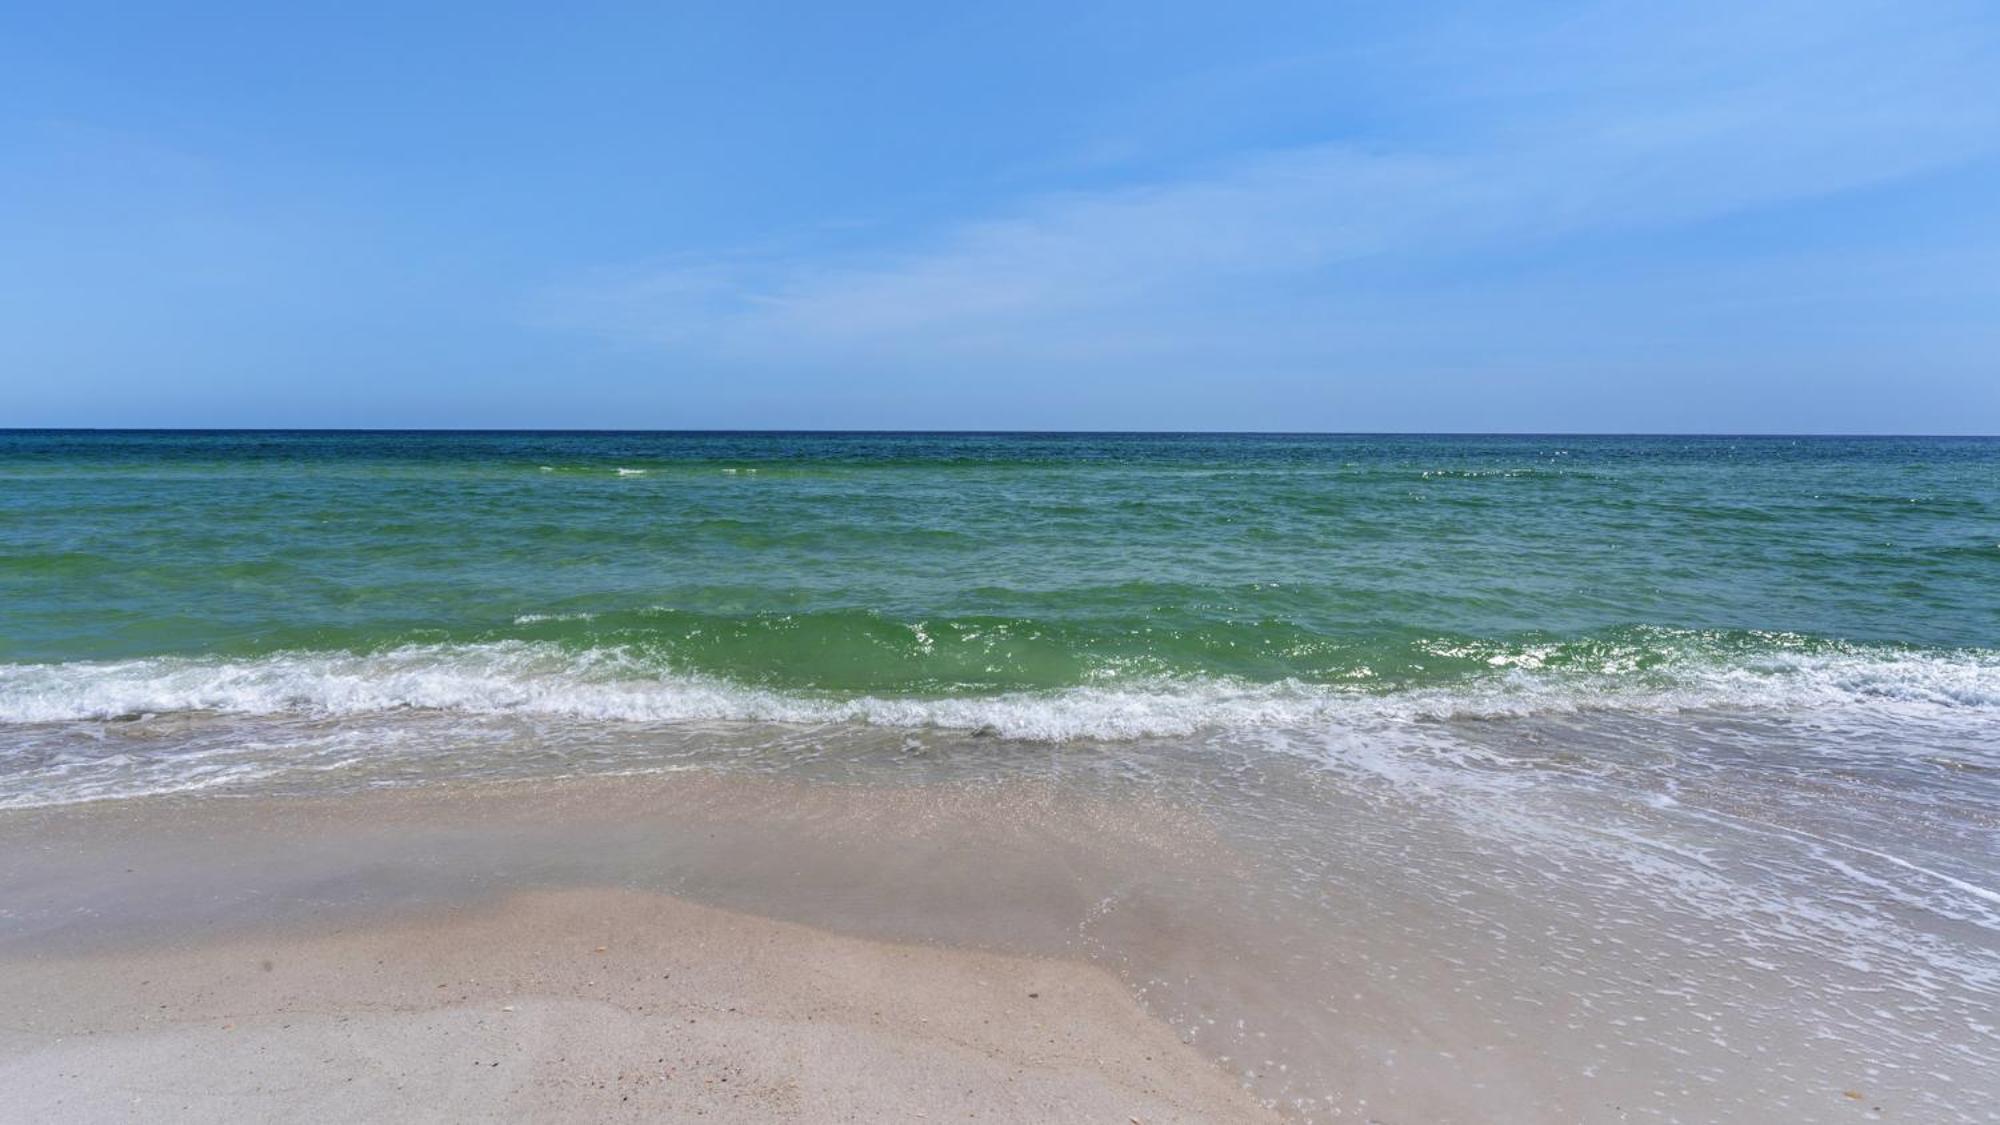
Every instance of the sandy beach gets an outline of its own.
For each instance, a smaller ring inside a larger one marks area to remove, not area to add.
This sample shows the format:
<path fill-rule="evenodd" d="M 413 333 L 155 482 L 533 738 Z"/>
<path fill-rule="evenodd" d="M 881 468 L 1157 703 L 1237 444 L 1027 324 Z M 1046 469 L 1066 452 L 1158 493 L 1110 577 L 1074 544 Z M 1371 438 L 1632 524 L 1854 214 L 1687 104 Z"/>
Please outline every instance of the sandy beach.
<path fill-rule="evenodd" d="M 0 968 L 10 1011 L 0 1066 L 13 1120 L 418 1119 L 1241 1121 L 1270 1119 L 1236 1084 L 1139 1009 L 1128 992 L 1104 971 L 1068 962 L 869 941 L 639 892 L 597 889 L 529 892 L 309 935 L 255 932 L 108 954 L 12 956 Z"/>
<path fill-rule="evenodd" d="M 1758 946 L 1717 918 L 1690 882 L 1669 899 L 1621 874 L 1624 866 L 1545 837 L 1530 858 L 1483 846 L 1462 819 L 1380 786 L 1280 759 L 1221 775 L 1203 758 L 1179 781 L 1160 762 L 1143 788 L 1091 771 L 1083 750 L 997 775 L 990 746 L 968 761 L 901 754 L 904 779 L 882 784 L 885 763 L 867 755 L 769 775 L 706 769 L 657 774 L 431 784 L 307 794 L 244 790 L 0 811 L 0 1083 L 15 1095 L 0 1115 L 15 1120 L 468 1119 L 938 1120 L 1519 1122 L 1975 1119 L 1986 1080 L 1951 1054 L 1923 1055 L 1970 1007 L 1868 1020 L 1870 970 L 1834 961 L 1854 937 Z"/>
<path fill-rule="evenodd" d="M 1187 1044 L 1107 969 L 1067 957 L 1009 955 L 950 940 L 894 941 L 852 931 L 909 932 L 890 911 L 821 916 L 850 933 L 694 902 L 659 890 L 702 871 L 741 894 L 810 905 L 814 862 L 857 872 L 853 856 L 812 856 L 813 800 L 797 787 L 686 780 L 445 787 L 334 799 L 160 800 L 20 812 L 0 816 L 8 907 L 0 950 L 0 1081 L 13 1095 L 3 1116 L 21 1120 L 405 1119 L 942 1120 L 1254 1121 L 1270 1116 L 1225 1069 Z M 999 859 L 991 871 L 1042 906 L 1022 911 L 1017 947 L 1047 942 L 1077 905 L 1052 880 L 1033 886 Z M 1007 934 L 1005 888 L 977 908 L 978 880 L 961 887 L 968 908 L 955 913 L 910 881 L 936 932 Z M 758 825 L 740 814 L 783 805 L 794 815 Z M 895 816 L 894 803 L 873 802 L 866 820 Z M 842 798 L 822 790 L 821 815 Z"/>

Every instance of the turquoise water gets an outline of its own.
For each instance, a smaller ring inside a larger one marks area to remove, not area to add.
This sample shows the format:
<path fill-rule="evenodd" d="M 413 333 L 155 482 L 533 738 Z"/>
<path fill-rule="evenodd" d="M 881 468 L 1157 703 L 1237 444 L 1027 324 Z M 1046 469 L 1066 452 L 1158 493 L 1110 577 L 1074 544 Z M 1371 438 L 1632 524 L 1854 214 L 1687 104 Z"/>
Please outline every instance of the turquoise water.
<path fill-rule="evenodd" d="M 179 657 L 230 669 L 371 658 L 448 677 L 457 666 L 598 685 L 675 677 L 806 701 L 960 699 L 1179 683 L 1273 685 L 1376 696 L 1443 687 L 1487 693 L 1506 682 L 1611 697 L 1692 693 L 1740 703 L 1839 689 L 1976 707 L 2000 705 L 2000 441 L 1923 439 L 647 434 L 11 433 L 0 435 L 0 719 L 102 717 L 115 711 L 343 706 L 303 677 L 251 697 L 221 682 L 159 693 L 109 688 L 108 663 Z M 349 692 L 351 706 L 502 705 L 491 698 L 454 700 L 440 678 L 435 697 Z"/>

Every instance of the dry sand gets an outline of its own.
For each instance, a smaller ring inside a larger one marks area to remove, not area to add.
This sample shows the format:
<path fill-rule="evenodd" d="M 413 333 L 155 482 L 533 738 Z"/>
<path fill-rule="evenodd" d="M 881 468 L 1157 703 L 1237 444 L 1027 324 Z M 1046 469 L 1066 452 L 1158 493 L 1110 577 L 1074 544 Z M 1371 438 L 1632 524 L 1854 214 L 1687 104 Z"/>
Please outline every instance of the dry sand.
<path fill-rule="evenodd" d="M 1269 1119 L 1233 1080 L 1145 1013 L 1110 973 L 1074 962 L 868 940 L 631 890 L 572 889 L 515 892 L 490 902 L 362 923 L 314 936 L 277 932 L 81 954 L 13 954 L 0 963 L 6 1015 L 0 1037 L 0 1117 L 17 1120 L 300 1120 L 333 1121 L 520 1119 L 1221 1122 Z"/>

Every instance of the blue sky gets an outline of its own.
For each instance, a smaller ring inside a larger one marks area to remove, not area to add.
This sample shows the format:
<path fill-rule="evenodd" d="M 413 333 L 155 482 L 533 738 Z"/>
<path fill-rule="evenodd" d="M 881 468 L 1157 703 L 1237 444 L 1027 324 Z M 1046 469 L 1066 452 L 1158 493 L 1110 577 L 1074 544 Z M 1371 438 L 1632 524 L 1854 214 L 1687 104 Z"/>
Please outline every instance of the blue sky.
<path fill-rule="evenodd" d="M 14 4 L 0 28 L 0 425 L 187 425 L 2000 432 L 2000 6 L 1980 3 L 1691 3 L 935 5 L 422 5 Z"/>

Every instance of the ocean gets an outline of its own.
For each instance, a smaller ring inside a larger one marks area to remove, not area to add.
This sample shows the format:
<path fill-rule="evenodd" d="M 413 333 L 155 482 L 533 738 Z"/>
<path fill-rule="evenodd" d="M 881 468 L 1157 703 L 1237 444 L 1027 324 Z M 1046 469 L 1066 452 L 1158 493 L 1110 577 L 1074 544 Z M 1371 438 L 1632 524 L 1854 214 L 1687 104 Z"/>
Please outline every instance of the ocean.
<path fill-rule="evenodd" d="M 1262 1054 L 1248 1073 L 1274 1102 L 1359 1110 L 1314 1069 L 1341 1033 L 1326 958 L 1299 960 L 1299 934 L 1338 934 L 1376 970 L 1424 950 L 1378 983 L 1417 978 L 1499 1029 L 1549 1038 L 1551 1065 L 1630 1072 L 1632 1058 L 1681 1059 L 1675 1077 L 1622 1091 L 1654 1117 L 1828 1120 L 1887 1089 L 1919 1120 L 1978 1120 L 2000 1092 L 2000 440 L 1957 438 L 786 433 L 141 432 L 0 431 L 0 807 L 37 808 L 158 796 L 322 795 L 462 782 L 716 772 L 837 786 L 1035 782 L 1106 800 L 1138 794 L 1202 816 L 1248 864 L 1227 907 L 1267 937 L 1272 974 L 1227 996 L 1148 976 L 1149 995 L 1170 1019 Z M 1245 1047 L 1244 994 L 1314 995 L 1308 1011 L 1262 1009 L 1278 1047 Z"/>

